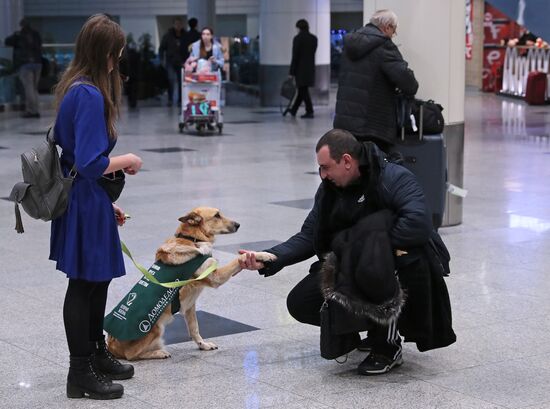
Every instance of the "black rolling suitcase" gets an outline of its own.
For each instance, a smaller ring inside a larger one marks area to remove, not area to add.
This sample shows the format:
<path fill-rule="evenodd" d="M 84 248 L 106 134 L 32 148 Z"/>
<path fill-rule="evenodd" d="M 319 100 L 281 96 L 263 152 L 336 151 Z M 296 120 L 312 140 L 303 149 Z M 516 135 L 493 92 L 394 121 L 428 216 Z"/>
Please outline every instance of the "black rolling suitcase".
<path fill-rule="evenodd" d="M 401 126 L 401 136 L 399 141 L 392 147 L 391 151 L 401 153 L 402 165 L 415 174 L 424 191 L 429 209 L 432 214 L 433 227 L 437 229 L 441 226 L 445 207 L 447 184 L 447 167 L 446 146 L 442 134 L 430 135 L 424 135 L 423 126 L 423 120 L 424 110 L 422 104 L 419 111 L 418 134 L 413 134 L 405 135 L 405 126 Z"/>

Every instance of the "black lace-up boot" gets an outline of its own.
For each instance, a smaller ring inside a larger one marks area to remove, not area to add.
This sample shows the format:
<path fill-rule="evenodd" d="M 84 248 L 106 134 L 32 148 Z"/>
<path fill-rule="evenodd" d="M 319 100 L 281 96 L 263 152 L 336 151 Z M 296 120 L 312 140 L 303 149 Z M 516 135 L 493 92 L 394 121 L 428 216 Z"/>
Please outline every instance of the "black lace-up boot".
<path fill-rule="evenodd" d="M 124 390 L 122 385 L 113 383 L 108 379 L 97 372 L 93 365 L 91 356 L 81 357 L 76 357 L 70 356 L 70 366 L 67 381 L 67 397 L 72 398 L 79 398 L 88 397 L 91 399 L 99 399 L 103 400 L 110 399 L 114 399 L 122 397 Z"/>
<path fill-rule="evenodd" d="M 103 374 L 109 378 L 115 380 L 124 380 L 133 377 L 134 373 L 134 367 L 129 364 L 122 364 L 114 357 L 108 349 L 104 339 L 105 338 L 93 343 L 92 355 L 94 366 Z"/>

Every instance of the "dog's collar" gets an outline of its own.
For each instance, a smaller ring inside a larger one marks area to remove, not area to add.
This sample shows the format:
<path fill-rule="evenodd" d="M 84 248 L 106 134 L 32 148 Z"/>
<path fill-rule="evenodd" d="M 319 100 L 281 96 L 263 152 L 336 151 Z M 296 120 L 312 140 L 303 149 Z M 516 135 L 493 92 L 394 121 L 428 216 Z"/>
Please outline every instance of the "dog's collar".
<path fill-rule="evenodd" d="M 174 235 L 176 236 L 174 237 L 179 238 L 185 239 L 195 242 L 193 243 L 197 243 L 199 240 L 196 238 L 188 235 L 184 235 L 180 233 Z"/>

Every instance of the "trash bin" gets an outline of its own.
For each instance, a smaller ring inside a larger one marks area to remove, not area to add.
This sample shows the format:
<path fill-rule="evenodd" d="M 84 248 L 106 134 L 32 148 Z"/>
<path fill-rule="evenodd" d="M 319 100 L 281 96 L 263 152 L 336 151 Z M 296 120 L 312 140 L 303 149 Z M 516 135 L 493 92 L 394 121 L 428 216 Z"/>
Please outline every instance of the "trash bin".
<path fill-rule="evenodd" d="M 463 188 L 464 162 L 464 123 L 461 124 L 455 124 L 445 127 L 444 133 L 447 149 L 447 176 L 448 184 Z M 463 196 L 447 191 L 445 209 L 443 216 L 442 227 L 454 226 L 462 223 L 463 217 Z"/>

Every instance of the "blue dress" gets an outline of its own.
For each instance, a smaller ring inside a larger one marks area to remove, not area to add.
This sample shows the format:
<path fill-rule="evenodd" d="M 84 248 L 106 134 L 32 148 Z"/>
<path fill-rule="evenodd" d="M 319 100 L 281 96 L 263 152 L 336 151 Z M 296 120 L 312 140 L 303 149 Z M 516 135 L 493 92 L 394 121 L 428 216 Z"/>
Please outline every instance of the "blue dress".
<path fill-rule="evenodd" d="M 68 278 L 98 282 L 107 281 L 125 274 L 125 270 L 114 211 L 108 195 L 97 182 L 109 164 L 108 156 L 116 141 L 108 136 L 104 110 L 104 102 L 101 92 L 93 86 L 81 84 L 71 87 L 61 102 L 54 129 L 56 142 L 62 147 L 61 161 L 64 173 L 67 175 L 74 162 L 78 173 L 74 181 L 67 210 L 61 217 L 52 221 L 49 259 L 56 261 L 56 268 L 66 274 Z"/>

